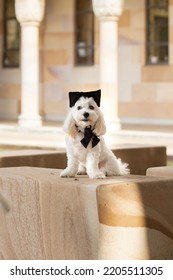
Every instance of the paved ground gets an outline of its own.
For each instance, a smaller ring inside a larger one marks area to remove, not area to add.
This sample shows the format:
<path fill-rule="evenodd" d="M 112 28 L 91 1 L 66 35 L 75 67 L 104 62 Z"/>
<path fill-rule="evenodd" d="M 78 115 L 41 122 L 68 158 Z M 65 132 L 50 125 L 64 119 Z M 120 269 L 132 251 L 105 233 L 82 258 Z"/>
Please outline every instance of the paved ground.
<path fill-rule="evenodd" d="M 50 122 L 45 122 L 40 129 L 31 129 L 33 130 L 22 129 L 18 127 L 17 123 L 13 122 L 0 122 L 0 145 L 10 145 L 25 148 L 23 147 L 29 148 L 33 147 L 36 148 L 65 149 L 64 134 L 62 128 L 62 123 Z M 162 145 L 167 147 L 167 152 L 168 156 L 173 156 L 173 127 L 169 126 L 160 126 L 128 125 L 124 125 L 120 131 L 116 132 L 107 133 L 105 137 L 107 143 L 111 148 L 120 144 L 129 144 L 133 145 L 139 144 L 158 145 Z"/>

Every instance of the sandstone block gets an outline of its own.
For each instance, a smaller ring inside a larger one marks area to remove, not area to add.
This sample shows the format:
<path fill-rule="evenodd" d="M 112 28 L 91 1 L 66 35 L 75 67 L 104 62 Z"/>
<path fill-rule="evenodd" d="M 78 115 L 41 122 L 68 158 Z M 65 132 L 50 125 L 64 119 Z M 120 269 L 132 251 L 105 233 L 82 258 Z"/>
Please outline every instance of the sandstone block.
<path fill-rule="evenodd" d="M 29 167 L 16 167 L 14 168 L 0 168 L 0 175 L 0 259 L 98 259 L 173 259 L 173 223 L 172 219 L 173 213 L 173 179 L 168 179 L 133 175 L 112 177 L 108 179 L 91 180 L 84 176 L 79 176 L 75 178 L 59 178 L 60 170 Z"/>
<path fill-rule="evenodd" d="M 173 179 L 173 166 L 162 166 L 160 167 L 151 167 L 147 169 L 146 175 L 148 176 L 163 177 L 172 177 Z"/>

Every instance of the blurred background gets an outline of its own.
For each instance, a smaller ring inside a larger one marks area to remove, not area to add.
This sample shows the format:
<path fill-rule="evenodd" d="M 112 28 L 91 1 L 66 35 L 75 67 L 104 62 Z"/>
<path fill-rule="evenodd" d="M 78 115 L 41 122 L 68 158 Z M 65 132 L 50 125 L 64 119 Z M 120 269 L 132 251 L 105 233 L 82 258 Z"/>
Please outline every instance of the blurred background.
<path fill-rule="evenodd" d="M 62 125 L 68 110 L 68 91 L 88 91 L 102 88 L 102 107 L 108 126 L 107 144 L 111 147 L 117 144 L 136 144 L 165 145 L 170 159 L 173 154 L 173 108 L 173 0 L 62 0 L 0 0 L 0 141 L 1 149 L 31 147 L 57 149 L 63 149 L 65 145 L 62 130 Z"/>

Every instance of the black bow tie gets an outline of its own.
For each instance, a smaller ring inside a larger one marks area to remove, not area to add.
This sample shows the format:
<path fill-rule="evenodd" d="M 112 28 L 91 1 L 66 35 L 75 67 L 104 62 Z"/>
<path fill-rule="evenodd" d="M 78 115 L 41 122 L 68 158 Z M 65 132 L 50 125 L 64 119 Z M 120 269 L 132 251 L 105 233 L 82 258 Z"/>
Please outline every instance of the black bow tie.
<path fill-rule="evenodd" d="M 86 149 L 87 147 L 90 142 L 91 140 L 92 142 L 92 148 L 96 146 L 100 141 L 100 139 L 95 135 L 91 129 L 91 128 L 86 127 L 84 131 L 84 137 L 81 141 L 81 143 Z"/>

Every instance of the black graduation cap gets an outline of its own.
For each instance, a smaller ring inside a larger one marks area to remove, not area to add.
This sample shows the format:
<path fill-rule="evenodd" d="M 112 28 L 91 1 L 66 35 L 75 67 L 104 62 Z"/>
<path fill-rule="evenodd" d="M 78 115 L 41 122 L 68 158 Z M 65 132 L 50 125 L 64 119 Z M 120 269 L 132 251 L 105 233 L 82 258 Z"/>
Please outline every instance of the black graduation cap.
<path fill-rule="evenodd" d="M 87 92 L 69 92 L 69 97 L 70 105 L 68 106 L 73 107 L 80 97 L 90 98 L 92 97 L 96 103 L 99 108 L 100 106 L 101 92 L 100 88 L 99 90 Z"/>

